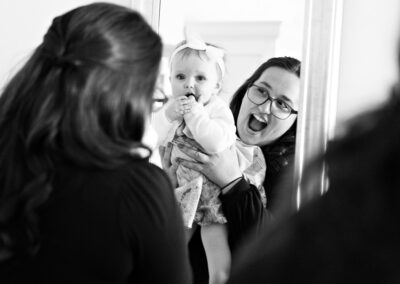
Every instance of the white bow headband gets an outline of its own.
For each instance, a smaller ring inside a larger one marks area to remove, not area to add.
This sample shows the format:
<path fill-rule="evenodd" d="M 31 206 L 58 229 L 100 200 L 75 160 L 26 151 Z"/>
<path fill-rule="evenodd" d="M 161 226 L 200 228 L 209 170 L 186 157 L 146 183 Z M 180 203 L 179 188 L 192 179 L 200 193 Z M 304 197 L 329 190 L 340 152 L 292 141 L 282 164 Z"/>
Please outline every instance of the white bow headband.
<path fill-rule="evenodd" d="M 225 71 L 225 66 L 223 58 L 225 54 L 225 52 L 221 49 L 207 44 L 198 38 L 191 36 L 186 33 L 185 32 L 186 42 L 186 43 L 180 46 L 175 49 L 170 57 L 170 68 L 172 63 L 173 59 L 176 55 L 176 54 L 184 49 L 189 48 L 194 50 L 205 51 L 206 54 L 210 59 L 215 60 L 219 68 L 220 68 L 222 77 L 224 77 Z"/>

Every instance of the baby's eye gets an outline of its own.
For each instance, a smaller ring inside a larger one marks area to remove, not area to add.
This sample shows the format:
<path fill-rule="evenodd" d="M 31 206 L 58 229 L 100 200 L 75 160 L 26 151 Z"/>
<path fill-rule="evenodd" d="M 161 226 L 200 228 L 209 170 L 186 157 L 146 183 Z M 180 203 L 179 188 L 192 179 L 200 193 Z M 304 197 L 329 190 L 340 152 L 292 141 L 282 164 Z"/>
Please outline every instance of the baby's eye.
<path fill-rule="evenodd" d="M 198 81 L 205 81 L 206 79 L 206 77 L 201 75 L 196 77 Z"/>
<path fill-rule="evenodd" d="M 174 77 L 176 77 L 176 79 L 181 80 L 185 79 L 185 76 L 182 74 L 178 74 Z"/>

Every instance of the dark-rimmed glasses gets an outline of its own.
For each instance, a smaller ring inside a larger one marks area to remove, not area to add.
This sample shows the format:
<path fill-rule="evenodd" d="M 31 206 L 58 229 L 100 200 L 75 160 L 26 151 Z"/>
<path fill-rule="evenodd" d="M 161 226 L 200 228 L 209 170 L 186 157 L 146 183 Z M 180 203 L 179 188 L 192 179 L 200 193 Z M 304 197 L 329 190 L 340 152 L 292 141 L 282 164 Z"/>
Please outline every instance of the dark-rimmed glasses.
<path fill-rule="evenodd" d="M 255 84 L 251 84 L 247 89 L 247 97 L 252 103 L 257 105 L 261 105 L 265 103 L 269 100 L 270 102 L 270 111 L 272 115 L 279 119 L 286 119 L 292 114 L 297 114 L 298 112 L 293 109 L 288 103 L 283 100 L 278 98 L 276 99 L 271 97 L 268 90 Z"/>

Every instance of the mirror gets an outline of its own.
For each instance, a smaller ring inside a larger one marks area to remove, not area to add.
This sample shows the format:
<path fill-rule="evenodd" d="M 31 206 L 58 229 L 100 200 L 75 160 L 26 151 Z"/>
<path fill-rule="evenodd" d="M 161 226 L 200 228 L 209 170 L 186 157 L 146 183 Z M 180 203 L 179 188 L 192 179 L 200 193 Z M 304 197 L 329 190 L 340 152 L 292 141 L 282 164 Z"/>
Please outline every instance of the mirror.
<path fill-rule="evenodd" d="M 281 56 L 289 56 L 294 57 L 302 61 L 304 51 L 303 49 L 304 23 L 306 7 L 309 3 L 305 0 L 266 0 L 233 1 L 225 0 L 216 2 L 211 0 L 195 1 L 171 0 L 167 1 L 153 1 L 152 8 L 156 2 L 159 16 L 156 20 L 153 13 L 149 18 L 158 30 L 163 40 L 165 48 L 161 74 L 162 74 L 164 88 L 169 94 L 169 72 L 168 59 L 175 45 L 183 40 L 183 31 L 185 27 L 197 34 L 205 41 L 215 44 L 225 49 L 227 53 L 227 72 L 221 97 L 229 104 L 232 95 L 237 89 L 252 73 L 261 63 L 272 57 Z M 299 207 L 300 201 L 300 194 L 294 194 L 293 206 Z M 297 158 L 296 168 L 302 167 L 304 159 L 300 160 Z M 296 181 L 300 182 L 299 170 L 296 170 Z"/>
<path fill-rule="evenodd" d="M 302 61 L 301 92 L 302 99 L 299 111 L 296 144 L 296 156 L 294 180 L 296 191 L 293 195 L 293 205 L 299 208 L 301 203 L 313 196 L 322 194 L 327 188 L 324 165 L 321 165 L 319 185 L 315 187 L 313 192 L 304 193 L 306 188 L 302 188 L 302 176 L 305 165 L 317 154 L 325 151 L 328 139 L 332 137 L 335 125 L 336 105 L 338 82 L 340 41 L 343 6 L 343 0 L 331 0 L 323 1 L 311 0 L 297 1 L 293 0 L 279 1 L 259 1 L 255 0 L 245 1 L 221 1 L 217 2 L 203 1 L 199 4 L 193 1 L 168 1 L 168 5 L 160 0 L 154 0 L 147 2 L 136 0 L 133 7 L 140 6 L 155 29 L 159 31 L 166 45 L 164 54 L 167 59 L 172 45 L 183 38 L 179 36 L 184 24 L 193 26 L 202 35 L 204 39 L 219 44 L 234 56 L 228 66 L 232 73 L 227 80 L 224 96 L 225 100 L 229 102 L 232 92 L 260 62 L 270 57 L 286 55 L 296 57 Z M 239 41 L 240 35 L 250 37 L 256 35 L 253 39 L 256 43 L 251 50 L 247 49 L 252 45 L 248 39 Z M 266 44 L 267 34 L 273 35 Z M 230 29 L 224 29 L 223 25 L 230 26 Z M 260 29 L 253 28 L 258 24 Z M 247 28 L 253 26 L 245 32 L 247 23 Z"/>
<path fill-rule="evenodd" d="M 228 102 L 233 93 L 251 74 L 260 64 L 271 57 L 278 56 L 291 56 L 301 60 L 304 10 L 305 0 L 287 0 L 283 1 L 273 0 L 259 0 L 239 1 L 225 0 L 215 1 L 211 0 L 197 1 L 170 0 L 161 2 L 158 27 L 165 46 L 164 53 L 164 66 L 167 65 L 169 56 L 176 44 L 183 40 L 183 32 L 185 27 L 199 36 L 205 41 L 218 45 L 226 50 L 227 58 L 227 72 L 221 97 Z M 162 72 L 168 72 L 167 66 Z"/>

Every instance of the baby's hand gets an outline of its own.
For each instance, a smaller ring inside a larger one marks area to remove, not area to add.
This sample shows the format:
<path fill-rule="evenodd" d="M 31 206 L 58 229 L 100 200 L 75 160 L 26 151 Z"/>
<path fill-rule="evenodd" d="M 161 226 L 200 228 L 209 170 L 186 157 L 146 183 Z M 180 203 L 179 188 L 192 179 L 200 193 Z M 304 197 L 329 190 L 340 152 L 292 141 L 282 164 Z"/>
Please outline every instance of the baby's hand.
<path fill-rule="evenodd" d="M 186 100 L 184 104 L 184 111 L 183 115 L 186 114 L 191 113 L 193 109 L 194 106 L 198 103 L 193 95 L 188 95 L 190 96 L 185 96 L 186 98 Z"/>
<path fill-rule="evenodd" d="M 187 98 L 186 96 L 181 96 L 173 99 L 167 104 L 165 112 L 167 117 L 170 121 L 178 120 L 183 118 L 183 115 L 190 112 L 193 104 L 195 101 L 194 97 Z"/>

